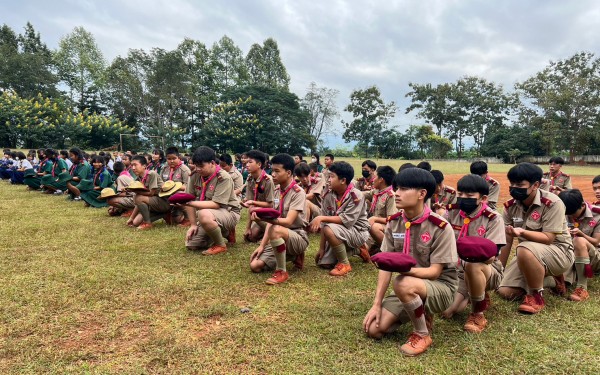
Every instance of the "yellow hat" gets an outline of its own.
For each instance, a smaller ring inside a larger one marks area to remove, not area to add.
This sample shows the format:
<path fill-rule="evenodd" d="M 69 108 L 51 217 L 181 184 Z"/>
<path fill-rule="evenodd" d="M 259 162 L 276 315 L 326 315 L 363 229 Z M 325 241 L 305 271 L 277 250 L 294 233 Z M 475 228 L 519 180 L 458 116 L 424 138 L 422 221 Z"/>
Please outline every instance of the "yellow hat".
<path fill-rule="evenodd" d="M 135 181 L 132 183 L 127 187 L 125 188 L 128 190 L 148 190 L 141 181 Z"/>
<path fill-rule="evenodd" d="M 171 180 L 167 180 L 169 181 L 165 181 L 162 187 L 160 192 L 158 194 L 159 197 L 162 197 L 169 196 L 177 192 L 183 185 L 181 182 L 175 182 Z"/>
<path fill-rule="evenodd" d="M 104 199 L 115 196 L 117 195 L 113 189 L 111 188 L 103 188 L 98 199 Z"/>

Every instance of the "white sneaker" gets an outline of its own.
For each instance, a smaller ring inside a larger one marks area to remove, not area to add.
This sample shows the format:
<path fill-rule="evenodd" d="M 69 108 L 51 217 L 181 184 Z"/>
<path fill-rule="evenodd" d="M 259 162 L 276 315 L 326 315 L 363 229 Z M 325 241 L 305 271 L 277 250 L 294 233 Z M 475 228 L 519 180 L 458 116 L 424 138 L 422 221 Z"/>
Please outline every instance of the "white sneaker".
<path fill-rule="evenodd" d="M 83 199 L 80 197 L 76 197 L 72 199 L 74 200 L 72 201 L 79 201 Z"/>
<path fill-rule="evenodd" d="M 57 195 L 62 195 L 63 193 L 63 191 L 61 190 L 57 190 L 52 194 Z"/>

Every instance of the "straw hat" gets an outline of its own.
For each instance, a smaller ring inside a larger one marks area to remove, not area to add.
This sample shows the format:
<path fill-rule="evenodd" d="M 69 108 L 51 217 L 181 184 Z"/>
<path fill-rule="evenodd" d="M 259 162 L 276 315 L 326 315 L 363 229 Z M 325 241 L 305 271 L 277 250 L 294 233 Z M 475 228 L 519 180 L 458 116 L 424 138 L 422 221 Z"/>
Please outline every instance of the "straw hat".
<path fill-rule="evenodd" d="M 169 196 L 173 194 L 179 190 L 183 185 L 181 182 L 175 182 L 171 180 L 167 180 L 169 181 L 165 181 L 162 187 L 160 192 L 158 194 L 159 197 L 164 197 Z"/>
<path fill-rule="evenodd" d="M 99 197 L 97 198 L 100 199 L 104 199 L 115 196 L 117 195 L 113 189 L 111 188 L 106 188 L 102 189 Z"/>
<path fill-rule="evenodd" d="M 126 188 L 127 190 L 136 191 L 148 191 L 148 190 L 141 181 L 135 181 L 132 183 L 127 187 Z"/>

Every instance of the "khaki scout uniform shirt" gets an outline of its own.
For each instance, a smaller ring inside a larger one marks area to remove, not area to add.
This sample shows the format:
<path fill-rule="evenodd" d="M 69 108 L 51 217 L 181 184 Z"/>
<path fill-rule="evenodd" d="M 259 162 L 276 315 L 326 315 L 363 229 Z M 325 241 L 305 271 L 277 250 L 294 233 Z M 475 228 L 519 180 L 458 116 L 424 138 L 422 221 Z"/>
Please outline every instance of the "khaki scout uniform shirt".
<path fill-rule="evenodd" d="M 337 205 L 335 192 L 330 190 L 324 194 L 321 208 L 323 216 L 339 216 L 344 226 L 349 229 L 354 228 L 360 232 L 369 230 L 370 226 L 368 222 L 366 202 L 362 193 L 354 187 L 343 199 L 338 209 Z"/>
<path fill-rule="evenodd" d="M 457 194 L 455 189 L 446 185 L 439 196 L 435 194 L 429 200 L 430 204 L 430 208 L 433 210 L 434 209 L 433 205 L 436 203 L 441 203 L 442 207 L 446 207 L 447 205 L 456 203 L 457 199 Z"/>
<path fill-rule="evenodd" d="M 366 179 L 364 177 L 360 177 L 357 181 L 356 188 L 361 191 L 368 191 L 372 189 L 374 180 L 373 176 L 370 177 Z"/>
<path fill-rule="evenodd" d="M 393 190 L 389 190 L 389 191 L 380 196 L 379 197 L 373 211 L 371 210 L 372 204 L 369 205 L 368 210 L 368 215 L 369 217 L 373 216 L 377 217 L 386 218 L 395 214 L 398 212 L 395 203 Z M 363 193 L 367 201 L 373 202 L 375 198 L 375 194 L 379 193 L 379 189 L 373 189 Z"/>
<path fill-rule="evenodd" d="M 287 217 L 289 210 L 294 210 L 298 211 L 298 215 L 296 219 L 288 228 L 302 235 L 306 235 L 304 228 L 308 225 L 305 209 L 306 203 L 306 194 L 299 184 L 297 184 L 289 190 L 282 201 L 281 196 L 282 192 L 278 190 L 275 195 L 277 197 L 274 202 L 274 208 L 278 210 L 283 202 L 283 207 L 282 216 L 283 218 Z"/>
<path fill-rule="evenodd" d="M 232 167 L 229 173 L 232 178 L 234 185 L 234 190 L 241 189 L 244 184 L 242 174 L 234 167 Z"/>
<path fill-rule="evenodd" d="M 180 182 L 187 186 L 191 172 L 188 166 L 183 163 L 171 173 L 171 169 L 168 165 L 164 167 L 161 172 L 161 178 L 165 181 L 171 180 L 175 182 Z"/>
<path fill-rule="evenodd" d="M 489 186 L 489 192 L 487 202 L 488 200 L 488 205 L 491 209 L 496 210 L 500 192 L 500 185 L 498 181 L 492 178 L 488 177 L 486 180 Z"/>
<path fill-rule="evenodd" d="M 220 169 L 216 176 L 208 184 L 205 191 L 205 201 L 212 201 L 218 203 L 223 208 L 235 213 L 240 214 L 240 204 L 234 192 L 233 182 L 229 173 L 222 169 Z M 192 194 L 199 198 L 201 197 L 203 185 L 201 177 L 197 172 L 190 177 L 189 185 L 188 183 L 186 187 L 186 193 Z"/>
<path fill-rule="evenodd" d="M 542 178 L 550 181 L 547 183 L 541 184 L 539 189 L 545 190 L 547 191 L 554 192 L 554 187 L 558 187 L 562 189 L 572 189 L 571 179 L 570 175 L 563 173 L 560 170 L 556 175 L 552 177 L 549 171 L 543 174 Z"/>
<path fill-rule="evenodd" d="M 246 191 L 245 200 L 253 200 L 270 203 L 272 204 L 274 200 L 275 194 L 275 188 L 272 177 L 273 176 L 267 175 L 261 179 L 260 183 L 256 192 L 257 194 L 255 198 L 255 192 L 256 180 L 249 174 L 246 184 Z"/>
<path fill-rule="evenodd" d="M 502 246 L 506 244 L 506 238 L 504 222 L 499 214 L 490 208 L 486 208 L 478 218 L 471 219 L 478 214 L 481 209 L 481 205 L 469 215 L 466 216 L 469 218 L 469 224 L 466 236 L 474 236 L 486 238 L 498 245 Z M 457 239 L 462 228 L 465 224 L 465 219 L 460 214 L 461 211 L 456 203 L 448 206 L 448 220 L 455 232 L 456 239 Z"/>
<path fill-rule="evenodd" d="M 313 193 L 313 198 L 308 201 L 314 204 L 320 208 L 322 205 L 322 198 L 323 192 L 325 188 L 325 181 L 323 177 L 312 178 L 311 176 L 310 181 L 310 185 L 307 187 L 303 187 L 307 195 Z"/>
<path fill-rule="evenodd" d="M 445 219 L 431 211 L 427 220 L 417 225 L 410 226 L 410 254 L 417 262 L 417 267 L 427 268 L 432 264 L 443 264 L 443 270 L 437 280 L 452 285 L 456 285 L 458 281 L 456 266 L 458 258 L 456 247 L 456 240 L 452 228 Z M 403 252 L 406 229 L 401 213 L 397 213 L 391 217 L 386 226 L 384 238 L 381 248 L 382 252 Z M 420 219 L 422 214 L 412 220 Z"/>
<path fill-rule="evenodd" d="M 122 174 L 117 178 L 116 183 L 117 189 L 117 193 L 124 192 L 127 187 L 134 182 L 132 177 L 126 174 Z"/>
<path fill-rule="evenodd" d="M 552 193 L 538 189 L 533 202 L 530 207 L 526 208 L 521 202 L 514 199 L 507 201 L 504 205 L 503 219 L 506 226 L 510 225 L 514 227 L 518 227 L 533 231 L 555 233 L 555 241 L 551 244 L 556 246 L 564 252 L 573 252 L 573 246 L 571 236 L 568 230 L 567 223 L 565 216 L 565 206 L 558 196 Z M 526 240 L 519 237 L 519 243 Z"/>
<path fill-rule="evenodd" d="M 163 184 L 163 180 L 157 172 L 153 170 L 147 170 L 148 174 L 144 182 L 144 186 L 148 189 L 150 190 L 155 189 L 161 189 Z M 143 179 L 143 175 L 140 180 Z"/>
<path fill-rule="evenodd" d="M 587 206 L 581 217 L 570 221 L 569 225 L 572 225 L 577 228 L 586 235 L 592 237 L 597 233 L 600 233 L 600 207 Z"/>

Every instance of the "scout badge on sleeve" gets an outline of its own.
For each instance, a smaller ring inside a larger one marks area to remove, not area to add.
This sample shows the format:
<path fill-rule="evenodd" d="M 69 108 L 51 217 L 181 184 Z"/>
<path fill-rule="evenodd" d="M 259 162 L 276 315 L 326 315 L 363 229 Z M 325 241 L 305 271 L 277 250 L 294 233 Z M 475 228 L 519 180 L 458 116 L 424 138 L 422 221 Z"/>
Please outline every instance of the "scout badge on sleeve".
<path fill-rule="evenodd" d="M 498 255 L 498 246 L 490 240 L 482 237 L 472 236 L 465 236 L 467 237 L 462 237 L 457 240 L 457 251 L 460 258 L 465 261 L 470 262 L 484 262 Z"/>

